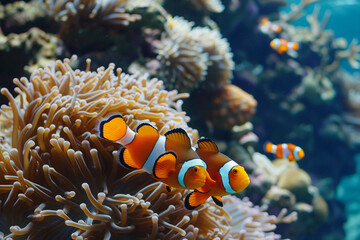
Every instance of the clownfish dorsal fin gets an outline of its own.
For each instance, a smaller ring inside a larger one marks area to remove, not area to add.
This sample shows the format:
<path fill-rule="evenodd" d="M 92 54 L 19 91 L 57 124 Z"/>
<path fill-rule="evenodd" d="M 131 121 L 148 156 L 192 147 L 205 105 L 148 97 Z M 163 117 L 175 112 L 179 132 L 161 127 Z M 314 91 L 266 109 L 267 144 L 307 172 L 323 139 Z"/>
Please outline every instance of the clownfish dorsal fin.
<path fill-rule="evenodd" d="M 159 136 L 158 130 L 152 125 L 148 123 L 142 123 L 137 126 L 135 131 L 140 135 L 148 135 Z"/>
<path fill-rule="evenodd" d="M 198 207 L 206 201 L 209 197 L 210 196 L 206 193 L 203 193 L 196 190 L 191 193 L 187 195 L 184 201 L 184 203 L 185 207 L 189 210 L 192 210 Z"/>
<path fill-rule="evenodd" d="M 188 147 L 191 147 L 191 142 L 189 137 L 184 129 L 180 128 L 177 128 L 170 130 L 164 134 L 166 137 L 166 138 L 176 142 L 176 143 L 184 145 Z"/>
<path fill-rule="evenodd" d="M 139 165 L 138 162 L 135 161 L 130 154 L 129 150 L 127 148 L 123 147 L 118 151 L 117 158 L 121 165 L 127 168 L 134 169 L 139 169 L 143 167 Z"/>
<path fill-rule="evenodd" d="M 214 142 L 209 138 L 200 138 L 197 142 L 197 149 L 195 150 L 200 150 L 214 153 L 218 153 L 219 151 L 219 150 L 215 142 Z"/>
<path fill-rule="evenodd" d="M 223 207 L 223 203 L 221 197 L 222 196 L 212 196 L 213 201 L 218 205 L 218 206 Z"/>
<path fill-rule="evenodd" d="M 176 155 L 174 153 L 170 152 L 167 152 L 165 153 L 158 157 L 159 158 L 155 161 L 153 169 L 153 174 L 156 178 L 161 179 L 167 178 L 168 177 L 170 172 L 175 170 L 176 159 Z"/>
<path fill-rule="evenodd" d="M 112 115 L 107 119 L 100 122 L 99 127 L 99 133 L 100 137 L 111 141 L 116 141 L 120 139 L 125 136 L 127 128 L 127 126 L 124 118 L 119 114 L 115 115 Z"/>

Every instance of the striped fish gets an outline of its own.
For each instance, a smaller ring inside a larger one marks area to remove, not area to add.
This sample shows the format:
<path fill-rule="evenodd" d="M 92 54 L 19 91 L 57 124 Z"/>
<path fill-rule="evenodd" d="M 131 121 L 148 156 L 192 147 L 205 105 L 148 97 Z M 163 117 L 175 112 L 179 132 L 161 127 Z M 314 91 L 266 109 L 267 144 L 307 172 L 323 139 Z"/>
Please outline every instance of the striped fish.
<path fill-rule="evenodd" d="M 142 169 L 149 173 L 156 179 L 165 183 L 169 192 L 172 187 L 184 189 L 193 189 L 201 187 L 205 184 L 206 172 L 206 164 L 199 157 L 191 147 L 190 139 L 184 129 L 180 128 L 176 128 L 166 132 L 164 136 L 160 135 L 156 128 L 147 123 L 142 123 L 137 127 L 135 132 L 130 129 L 121 115 L 114 115 L 99 123 L 99 134 L 102 138 L 119 143 L 123 146 L 118 153 L 118 161 L 125 167 L 135 169 Z"/>
<path fill-rule="evenodd" d="M 185 207 L 190 210 L 195 209 L 207 200 L 211 196 L 216 204 L 222 207 L 223 205 L 221 197 L 239 192 L 243 190 L 248 186 L 250 181 L 245 169 L 227 156 L 219 152 L 217 145 L 210 139 L 206 138 L 200 138 L 197 143 L 196 153 L 205 161 L 208 167 L 207 169 L 208 173 L 206 178 L 206 182 L 204 186 L 196 189 L 185 198 Z"/>
<path fill-rule="evenodd" d="M 305 156 L 304 150 L 300 147 L 290 143 L 286 143 L 278 144 L 276 145 L 270 142 L 266 142 L 264 145 L 264 150 L 269 153 L 273 153 L 278 158 L 286 158 L 291 161 L 297 161 L 301 159 Z"/>

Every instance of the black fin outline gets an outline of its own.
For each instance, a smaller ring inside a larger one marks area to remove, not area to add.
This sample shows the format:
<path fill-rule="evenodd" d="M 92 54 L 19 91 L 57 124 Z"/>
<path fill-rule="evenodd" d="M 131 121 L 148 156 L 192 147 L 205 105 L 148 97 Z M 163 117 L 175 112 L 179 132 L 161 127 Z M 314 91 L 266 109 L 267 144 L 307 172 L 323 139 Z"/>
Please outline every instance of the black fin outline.
<path fill-rule="evenodd" d="M 187 138 L 186 146 L 191 147 L 191 142 L 190 138 L 187 133 L 183 128 L 176 128 L 172 129 L 166 132 L 164 135 L 166 137 L 171 134 L 176 133 L 178 133 L 185 134 Z"/>
<path fill-rule="evenodd" d="M 153 170 L 152 173 L 153 171 L 153 176 L 157 179 L 162 179 L 158 177 L 157 177 L 155 173 L 155 167 L 159 159 L 163 156 L 170 153 L 170 154 L 174 155 L 174 156 L 177 160 L 177 156 L 174 152 L 170 151 L 167 151 L 169 152 L 166 152 L 160 155 L 155 161 L 153 166 Z"/>
<path fill-rule="evenodd" d="M 197 149 L 201 149 L 204 150 L 201 148 L 199 148 L 199 143 L 204 142 L 210 142 L 212 145 L 213 143 L 216 148 L 217 152 L 219 152 L 218 146 L 216 144 L 212 139 L 205 137 L 203 137 L 197 140 Z"/>
<path fill-rule="evenodd" d="M 117 157 L 117 159 L 124 168 L 130 169 L 134 170 L 132 169 L 137 169 L 135 168 L 134 168 L 126 164 L 123 157 L 124 152 L 126 149 L 127 148 L 123 147 L 119 150 L 118 151 L 116 159 Z"/>
<path fill-rule="evenodd" d="M 211 196 L 213 200 L 218 206 L 223 207 L 223 203 L 224 202 L 220 201 L 213 196 Z"/>
<path fill-rule="evenodd" d="M 167 185 L 166 184 L 166 188 L 167 192 L 171 192 L 172 191 L 172 187 L 171 187 Z"/>
<path fill-rule="evenodd" d="M 184 206 L 189 210 L 193 210 L 200 206 L 201 204 L 197 206 L 191 206 L 189 203 L 189 199 L 191 195 L 192 194 L 195 192 L 192 192 L 186 196 L 184 200 Z"/>
<path fill-rule="evenodd" d="M 158 129 L 156 127 L 149 123 L 144 122 L 139 124 L 135 127 L 135 132 L 137 133 L 140 128 L 147 125 L 150 126 L 158 132 Z"/>

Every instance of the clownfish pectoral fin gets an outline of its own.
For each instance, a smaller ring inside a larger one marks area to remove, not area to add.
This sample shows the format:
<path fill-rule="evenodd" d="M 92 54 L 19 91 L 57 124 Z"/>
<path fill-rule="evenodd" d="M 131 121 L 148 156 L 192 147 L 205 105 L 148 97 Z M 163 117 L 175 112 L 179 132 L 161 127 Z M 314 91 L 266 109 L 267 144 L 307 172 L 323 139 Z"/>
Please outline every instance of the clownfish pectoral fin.
<path fill-rule="evenodd" d="M 185 207 L 189 210 L 192 210 L 198 207 L 206 201 L 209 197 L 209 195 L 205 193 L 202 193 L 196 190 L 195 191 L 187 195 L 184 201 L 184 203 Z"/>
<path fill-rule="evenodd" d="M 174 188 L 168 185 L 166 185 L 166 190 L 169 192 L 171 192 L 173 189 Z"/>
<path fill-rule="evenodd" d="M 219 152 L 219 150 L 215 142 L 208 138 L 200 138 L 197 142 L 197 150 L 201 150 L 210 152 L 217 153 Z"/>
<path fill-rule="evenodd" d="M 296 161 L 295 157 L 291 154 L 288 154 L 287 157 L 290 161 Z"/>
<path fill-rule="evenodd" d="M 125 121 L 123 117 L 119 114 L 111 116 L 107 119 L 100 122 L 99 127 L 99 133 L 100 137 L 111 141 L 116 141 L 120 139 L 125 136 L 127 130 L 127 126 Z"/>
<path fill-rule="evenodd" d="M 214 201 L 218 206 L 223 207 L 223 203 L 221 197 L 219 196 L 212 196 L 213 201 Z"/>
<path fill-rule="evenodd" d="M 190 148 L 191 146 L 191 142 L 189 137 L 185 130 L 181 128 L 177 128 L 170 130 L 165 133 L 164 136 L 166 136 L 167 139 L 174 141 L 179 144 L 181 144 L 185 146 Z"/>
<path fill-rule="evenodd" d="M 131 156 L 128 149 L 124 147 L 118 151 L 117 158 L 121 165 L 127 168 L 135 169 L 139 169 L 143 166 L 138 165 L 140 164 L 134 160 Z"/>
<path fill-rule="evenodd" d="M 159 179 L 163 179 L 168 177 L 170 172 L 175 170 L 176 159 L 176 155 L 174 153 L 170 152 L 167 152 L 163 154 L 155 161 L 153 169 L 153 174 L 155 177 Z"/>
<path fill-rule="evenodd" d="M 140 135 L 150 135 L 159 136 L 158 130 L 152 125 L 148 123 L 143 123 L 139 124 L 136 128 L 136 132 Z"/>

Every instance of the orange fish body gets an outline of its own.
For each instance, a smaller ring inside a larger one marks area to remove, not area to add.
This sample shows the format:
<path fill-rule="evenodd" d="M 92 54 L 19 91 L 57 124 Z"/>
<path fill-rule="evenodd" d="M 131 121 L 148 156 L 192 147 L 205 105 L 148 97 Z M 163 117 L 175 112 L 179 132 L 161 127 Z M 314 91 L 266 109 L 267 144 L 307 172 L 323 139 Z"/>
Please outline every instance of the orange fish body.
<path fill-rule="evenodd" d="M 290 42 L 285 39 L 279 38 L 274 38 L 270 43 L 271 48 L 272 48 L 280 54 L 283 54 L 284 52 L 295 51 L 299 49 L 299 44 L 295 42 Z"/>
<path fill-rule="evenodd" d="M 286 158 L 290 160 L 291 161 L 297 161 L 301 159 L 305 156 L 304 150 L 300 147 L 293 144 L 289 143 L 278 144 L 276 145 L 270 142 L 266 142 L 264 145 L 264 149 L 266 152 L 273 153 L 278 158 Z"/>
<path fill-rule="evenodd" d="M 196 189 L 185 198 L 185 208 L 192 210 L 199 206 L 207 200 L 211 196 L 217 205 L 222 206 L 222 202 L 221 197 L 239 192 L 245 189 L 249 184 L 249 178 L 243 167 L 239 165 L 224 154 L 220 153 L 215 143 L 209 139 L 206 138 L 198 139 L 196 152 L 207 164 L 208 168 L 207 169 L 208 173 L 206 177 L 206 182 L 204 186 Z"/>
<path fill-rule="evenodd" d="M 204 185 L 206 180 L 206 164 L 199 157 L 191 147 L 191 142 L 185 130 L 178 128 L 168 131 L 164 136 L 160 135 L 155 127 L 147 123 L 143 123 L 138 126 L 135 132 L 130 129 L 121 115 L 114 115 L 100 123 L 99 128 L 100 137 L 117 142 L 124 146 L 118 153 L 118 159 L 121 164 L 126 167 L 136 169 L 143 169 L 158 180 L 163 182 L 172 187 L 179 188 L 195 189 Z"/>
<path fill-rule="evenodd" d="M 263 19 L 262 17 L 260 24 L 260 28 L 261 32 L 268 34 L 275 33 L 279 33 L 283 30 L 282 29 L 278 24 L 272 23 L 269 19 L 264 17 Z"/>

